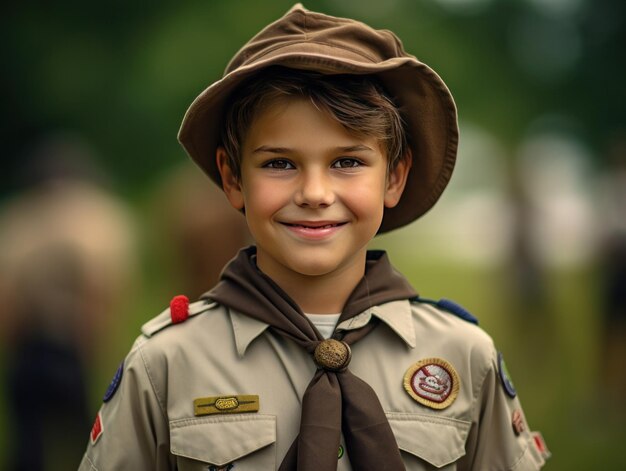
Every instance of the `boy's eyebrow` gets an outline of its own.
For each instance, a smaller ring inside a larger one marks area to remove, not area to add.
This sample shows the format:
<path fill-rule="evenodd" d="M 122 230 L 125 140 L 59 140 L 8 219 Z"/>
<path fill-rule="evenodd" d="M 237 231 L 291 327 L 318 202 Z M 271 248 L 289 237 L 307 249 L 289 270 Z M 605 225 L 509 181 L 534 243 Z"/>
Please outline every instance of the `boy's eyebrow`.
<path fill-rule="evenodd" d="M 362 144 L 358 144 L 358 145 L 349 146 L 337 147 L 335 150 L 342 152 L 348 152 L 367 151 L 373 151 L 373 149 L 368 146 Z"/>
<path fill-rule="evenodd" d="M 274 147 L 263 145 L 252 151 L 254 152 L 252 153 L 263 153 L 263 152 L 267 153 L 282 154 L 288 153 L 292 150 L 291 149 L 283 147 Z"/>
<path fill-rule="evenodd" d="M 252 151 L 255 153 L 263 153 L 284 154 L 289 153 L 294 151 L 294 149 L 283 147 L 274 147 L 263 145 Z M 333 150 L 337 152 L 346 152 L 369 151 L 373 151 L 373 149 L 367 146 L 362 144 L 356 145 L 335 147 Z"/>

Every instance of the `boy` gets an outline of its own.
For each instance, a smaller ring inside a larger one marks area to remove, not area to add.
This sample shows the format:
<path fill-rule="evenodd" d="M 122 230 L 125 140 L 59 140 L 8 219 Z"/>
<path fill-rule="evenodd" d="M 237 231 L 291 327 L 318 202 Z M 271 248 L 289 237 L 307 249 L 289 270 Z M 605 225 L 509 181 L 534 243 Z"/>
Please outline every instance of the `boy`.
<path fill-rule="evenodd" d="M 223 189 L 231 205 L 243 213 L 257 245 L 243 250 L 225 267 L 219 284 L 191 306 L 184 297 L 175 297 L 169 309 L 148 323 L 107 390 L 80 469 L 235 470 L 411 470 L 434 469 L 527 470 L 540 468 L 545 460 L 527 427 L 516 394 L 490 338 L 474 325 L 470 314 L 449 303 L 424 301 L 389 263 L 384 252 L 366 252 L 366 245 L 376 234 L 406 225 L 433 206 L 450 178 L 457 147 L 456 111 L 448 89 L 433 71 L 404 52 L 398 39 L 391 32 L 374 30 L 361 23 L 311 12 L 296 4 L 286 15 L 260 32 L 231 60 L 224 78 L 205 90 L 189 108 L 178 137 L 190 155 Z"/>

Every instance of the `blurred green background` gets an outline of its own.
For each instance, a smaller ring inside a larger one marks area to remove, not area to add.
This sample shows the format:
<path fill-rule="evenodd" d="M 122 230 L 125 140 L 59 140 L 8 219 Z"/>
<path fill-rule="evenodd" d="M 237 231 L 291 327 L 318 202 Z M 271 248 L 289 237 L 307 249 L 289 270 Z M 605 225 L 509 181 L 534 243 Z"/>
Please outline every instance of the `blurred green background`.
<path fill-rule="evenodd" d="M 609 189 L 620 161 L 624 162 L 625 92 L 626 3 L 621 0 L 314 0 L 304 3 L 308 9 L 359 19 L 377 28 L 392 29 L 403 41 L 405 49 L 435 69 L 445 80 L 457 101 L 461 130 L 459 165 L 449 189 L 433 212 L 411 226 L 375 240 L 372 246 L 388 248 L 392 259 L 425 297 L 455 299 L 476 315 L 504 353 L 532 428 L 541 430 L 553 455 L 546 470 L 626 469 L 626 456 L 620 448 L 626 441 L 626 398 L 607 390 L 607 376 L 623 376 L 626 364 L 615 359 L 620 349 L 607 350 L 603 251 L 616 225 Z M 137 278 L 112 326 L 103 329 L 89 365 L 91 409 L 95 415 L 106 385 L 145 321 L 157 314 L 184 285 L 177 275 L 176 256 L 163 232 L 164 183 L 187 158 L 175 139 L 184 111 L 198 93 L 221 74 L 230 57 L 258 30 L 284 13 L 293 2 L 273 0 L 110 2 L 103 4 L 66 0 L 59 2 L 18 1 L 3 7 L 1 49 L 5 64 L 0 79 L 2 98 L 2 171 L 0 175 L 0 206 L 10 204 L 24 190 L 24 174 L 33 146 L 53 133 L 71 133 L 90 145 L 108 179 L 108 186 L 128 207 L 136 229 L 139 265 Z M 4 463 L 12 438 L 8 410 L 0 389 L 0 463 Z"/>

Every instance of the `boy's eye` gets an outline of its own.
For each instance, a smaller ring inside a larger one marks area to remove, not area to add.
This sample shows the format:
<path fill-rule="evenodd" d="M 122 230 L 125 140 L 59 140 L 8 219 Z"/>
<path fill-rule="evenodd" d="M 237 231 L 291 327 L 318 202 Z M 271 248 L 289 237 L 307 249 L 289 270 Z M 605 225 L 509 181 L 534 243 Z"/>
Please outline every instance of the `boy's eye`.
<path fill-rule="evenodd" d="M 263 165 L 265 168 L 278 169 L 291 169 L 295 168 L 293 164 L 287 160 L 283 159 L 275 159 L 268 162 Z"/>
<path fill-rule="evenodd" d="M 332 163 L 332 168 L 352 168 L 361 166 L 362 164 L 358 159 L 352 158 L 342 158 Z"/>

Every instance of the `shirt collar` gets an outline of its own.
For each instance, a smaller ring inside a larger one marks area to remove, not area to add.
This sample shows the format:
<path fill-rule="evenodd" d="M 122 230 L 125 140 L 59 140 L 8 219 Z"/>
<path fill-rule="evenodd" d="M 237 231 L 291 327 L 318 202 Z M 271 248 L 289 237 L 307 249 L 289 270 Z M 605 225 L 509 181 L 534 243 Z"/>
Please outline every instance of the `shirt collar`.
<path fill-rule="evenodd" d="M 416 345 L 416 336 L 412 316 L 411 306 L 409 300 L 399 300 L 375 306 L 352 318 L 339 324 L 337 330 L 353 330 L 361 327 L 368 323 L 373 315 L 382 321 L 408 345 L 414 349 Z"/>
<path fill-rule="evenodd" d="M 372 316 L 376 317 L 382 321 L 408 345 L 414 349 L 416 345 L 416 336 L 412 316 L 411 306 L 409 300 L 401 300 L 387 303 L 373 307 L 352 318 L 341 323 L 336 328 L 340 330 L 352 330 L 362 327 L 370 321 Z M 266 323 L 255 319 L 229 308 L 238 356 L 243 357 L 248 347 L 253 340 L 260 335 L 270 326 Z"/>
<path fill-rule="evenodd" d="M 267 329 L 270 326 L 266 323 L 243 314 L 233 309 L 229 309 L 230 316 L 232 324 L 237 351 L 239 356 L 243 357 L 250 343 L 257 337 Z"/>

